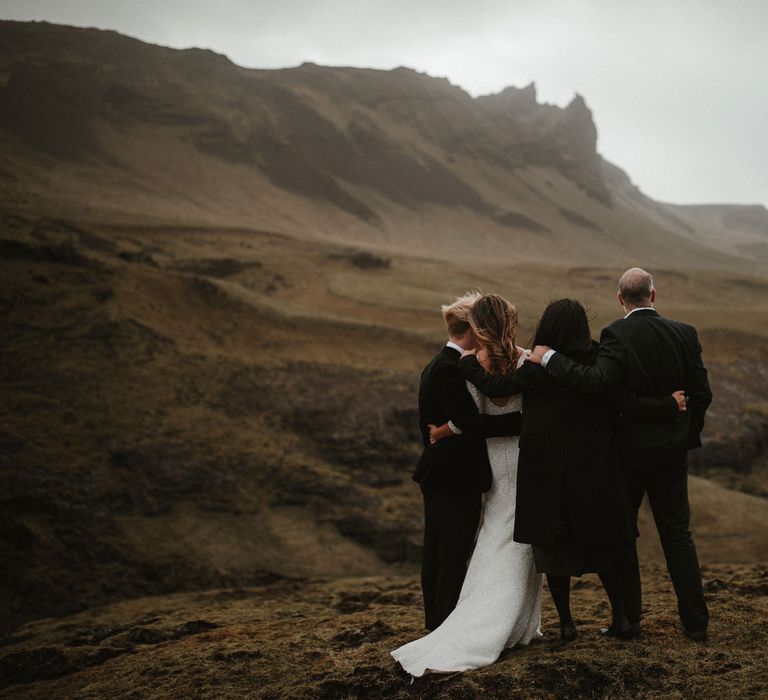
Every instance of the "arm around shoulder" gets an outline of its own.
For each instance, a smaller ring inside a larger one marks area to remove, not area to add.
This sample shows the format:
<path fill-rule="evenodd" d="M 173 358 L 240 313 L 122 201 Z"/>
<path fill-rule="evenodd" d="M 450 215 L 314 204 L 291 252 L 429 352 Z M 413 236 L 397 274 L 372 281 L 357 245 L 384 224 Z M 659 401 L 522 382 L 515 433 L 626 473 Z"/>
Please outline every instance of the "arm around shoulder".
<path fill-rule="evenodd" d="M 459 365 L 464 378 L 471 383 L 483 394 L 491 398 L 507 397 L 522 392 L 526 387 L 526 374 L 518 370 L 504 375 L 496 375 L 486 372 L 475 356 L 469 355 L 461 359 Z"/>
<path fill-rule="evenodd" d="M 624 346 L 610 326 L 603 331 L 601 336 L 600 347 L 595 363 L 591 365 L 585 365 L 577 362 L 558 352 L 552 356 L 547 364 L 546 370 L 558 379 L 575 390 L 583 393 L 598 394 L 608 391 L 618 384 L 625 372 L 626 362 Z"/>

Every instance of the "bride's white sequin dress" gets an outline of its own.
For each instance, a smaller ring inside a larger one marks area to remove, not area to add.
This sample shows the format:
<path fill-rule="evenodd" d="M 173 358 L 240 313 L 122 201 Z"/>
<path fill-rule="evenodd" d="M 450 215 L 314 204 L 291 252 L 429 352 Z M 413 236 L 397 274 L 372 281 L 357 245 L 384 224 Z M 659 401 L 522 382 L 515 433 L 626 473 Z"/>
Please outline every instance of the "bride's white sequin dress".
<path fill-rule="evenodd" d="M 540 636 L 542 576 L 536 572 L 531 545 L 517 543 L 513 540 L 518 456 L 518 436 L 487 439 L 488 452 L 494 481 L 485 499 L 483 520 L 457 606 L 441 625 L 428 635 L 394 650 L 392 655 L 408 673 L 418 677 L 430 672 L 464 671 L 492 664 L 505 648 L 530 642 Z M 503 407 L 496 406 L 468 383 L 469 390 L 482 413 L 498 414 L 521 410 L 521 396 L 515 396 Z"/>

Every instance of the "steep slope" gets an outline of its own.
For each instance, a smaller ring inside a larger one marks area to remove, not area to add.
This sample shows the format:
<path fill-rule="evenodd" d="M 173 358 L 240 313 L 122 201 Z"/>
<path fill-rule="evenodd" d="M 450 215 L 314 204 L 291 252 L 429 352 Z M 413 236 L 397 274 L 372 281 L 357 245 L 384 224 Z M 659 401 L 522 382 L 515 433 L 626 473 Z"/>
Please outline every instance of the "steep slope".
<path fill-rule="evenodd" d="M 765 259 L 768 248 L 768 210 L 762 205 L 694 205 L 683 206 L 665 205 L 672 214 L 685 222 L 688 235 L 713 247 L 720 246 L 723 250 L 750 258 L 756 268 Z"/>
<path fill-rule="evenodd" d="M 715 236 L 689 236 L 690 223 L 640 195 L 621 171 L 604 163 L 596 149 L 597 131 L 588 107 L 579 95 L 565 109 L 537 103 L 534 85 L 474 99 L 451 83 L 403 68 L 385 71 L 303 65 L 297 68 L 267 71 L 239 68 L 222 55 L 196 49 L 180 51 L 149 45 L 116 33 L 35 23 L 0 22 L 0 128 L 4 207 L 100 222 L 165 222 L 243 226 L 412 254 L 480 260 L 579 260 L 606 263 L 624 259 L 628 253 L 651 264 L 682 256 L 703 265 L 725 264 L 722 253 L 745 254 L 737 245 L 720 246 Z M 764 261 L 761 247 L 748 252 Z"/>

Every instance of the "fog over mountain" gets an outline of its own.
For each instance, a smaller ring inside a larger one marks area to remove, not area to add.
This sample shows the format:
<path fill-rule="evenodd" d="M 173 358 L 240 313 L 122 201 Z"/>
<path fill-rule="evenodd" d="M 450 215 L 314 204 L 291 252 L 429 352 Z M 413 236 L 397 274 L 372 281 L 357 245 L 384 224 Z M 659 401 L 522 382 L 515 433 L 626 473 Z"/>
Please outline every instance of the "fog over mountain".
<path fill-rule="evenodd" d="M 623 166 L 644 191 L 658 200 L 681 203 L 768 203 L 768 185 L 764 165 L 768 158 L 768 146 L 759 137 L 768 118 L 768 96 L 760 78 L 768 71 L 763 32 L 768 23 L 768 5 L 758 0 L 740 2 L 736 13 L 728 4 L 690 0 L 678 2 L 568 2 L 527 3 L 486 0 L 469 5 L 428 0 L 419 3 L 327 0 L 273 2 L 233 0 L 214 6 L 199 0 L 175 0 L 137 5 L 106 0 L 96 3 L 85 0 L 6 0 L 0 13 L 7 19 L 33 19 L 116 30 L 151 42 L 181 48 L 196 46 L 226 54 L 237 64 L 257 68 L 281 68 L 309 61 L 320 64 L 388 69 L 403 65 L 437 76 L 445 76 L 475 96 L 536 82 L 540 101 L 566 106 L 577 92 L 585 96 L 600 119 L 600 153 Z"/>
<path fill-rule="evenodd" d="M 722 255 L 744 257 L 759 263 L 768 257 L 768 215 L 763 207 L 710 208 L 706 210 L 660 204 L 643 195 L 622 170 L 602 159 L 597 149 L 597 128 L 584 97 L 577 95 L 565 108 L 539 103 L 534 84 L 475 98 L 449 82 L 404 68 L 389 71 L 304 65 L 289 70 L 242 69 L 222 55 L 200 49 L 176 50 L 149 45 L 116 33 L 51 25 L 2 22 L 1 66 L 5 76 L 0 124 L 5 142 L 6 203 L 20 208 L 71 214 L 92 221 L 212 223 L 263 229 L 418 254 L 494 259 L 506 256 L 617 261 L 632 253 L 652 262 L 683 255 L 715 265 Z M 513 234 L 514 250 L 496 243 Z"/>

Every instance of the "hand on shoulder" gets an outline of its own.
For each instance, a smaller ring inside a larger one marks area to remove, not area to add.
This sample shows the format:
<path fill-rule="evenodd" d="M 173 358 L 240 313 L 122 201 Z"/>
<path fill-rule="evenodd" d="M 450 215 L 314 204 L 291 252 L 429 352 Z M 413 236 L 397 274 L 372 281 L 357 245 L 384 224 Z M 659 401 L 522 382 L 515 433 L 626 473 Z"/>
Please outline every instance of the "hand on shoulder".
<path fill-rule="evenodd" d="M 536 345 L 530 353 L 530 355 L 526 360 L 536 364 L 541 364 L 543 358 L 545 354 L 551 350 L 550 346 Z"/>

